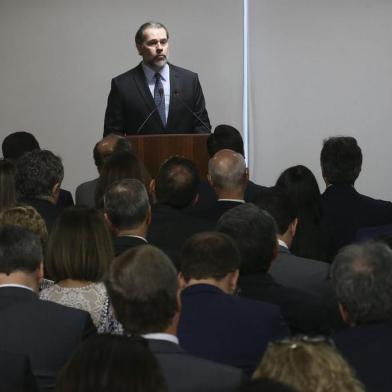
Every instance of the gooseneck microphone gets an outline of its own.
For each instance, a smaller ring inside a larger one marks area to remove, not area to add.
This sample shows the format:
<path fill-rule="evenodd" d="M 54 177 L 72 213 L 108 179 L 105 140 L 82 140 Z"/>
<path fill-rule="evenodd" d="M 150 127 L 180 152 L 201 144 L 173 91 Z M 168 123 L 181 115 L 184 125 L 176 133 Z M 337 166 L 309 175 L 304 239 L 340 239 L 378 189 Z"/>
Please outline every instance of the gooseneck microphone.
<path fill-rule="evenodd" d="M 176 89 L 175 89 L 173 93 L 173 95 L 174 97 L 179 99 L 180 101 L 189 112 L 198 120 L 207 131 L 209 134 L 210 132 L 210 126 L 209 128 L 206 124 L 200 117 L 197 113 L 193 111 L 181 96 L 180 92 Z"/>
<path fill-rule="evenodd" d="M 150 112 L 142 123 L 139 127 L 136 132 L 136 134 L 139 134 L 143 128 L 144 126 L 155 112 L 156 112 L 162 103 L 164 96 L 164 89 L 160 87 L 158 91 L 160 96 L 160 101 L 158 105 L 156 105 L 154 109 Z"/>

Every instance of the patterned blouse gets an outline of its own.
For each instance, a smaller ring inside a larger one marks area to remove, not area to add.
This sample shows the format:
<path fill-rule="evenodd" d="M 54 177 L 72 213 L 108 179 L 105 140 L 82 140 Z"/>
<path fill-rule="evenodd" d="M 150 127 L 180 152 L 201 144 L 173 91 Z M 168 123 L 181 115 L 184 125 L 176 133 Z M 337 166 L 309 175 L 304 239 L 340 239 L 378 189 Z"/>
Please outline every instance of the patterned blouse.
<path fill-rule="evenodd" d="M 62 287 L 57 284 L 51 286 L 44 289 L 40 292 L 40 299 L 55 302 L 67 306 L 79 309 L 84 310 L 90 313 L 93 322 L 97 329 L 98 333 L 121 333 L 122 331 L 121 325 L 115 320 L 109 301 L 106 289 L 103 283 L 99 282 L 100 283 L 94 283 L 81 287 L 74 288 Z"/>

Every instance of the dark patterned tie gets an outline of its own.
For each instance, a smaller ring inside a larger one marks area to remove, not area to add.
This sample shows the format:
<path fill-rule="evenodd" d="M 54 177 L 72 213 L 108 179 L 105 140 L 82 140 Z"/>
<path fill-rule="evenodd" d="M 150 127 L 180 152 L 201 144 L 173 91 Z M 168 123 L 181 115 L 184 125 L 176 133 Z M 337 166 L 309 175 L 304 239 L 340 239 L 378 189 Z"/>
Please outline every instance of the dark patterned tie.
<path fill-rule="evenodd" d="M 156 105 L 164 127 L 166 127 L 165 103 L 164 89 L 163 86 L 161 79 L 161 75 L 158 73 L 154 74 L 156 80 L 154 90 L 154 97 L 155 105 Z"/>

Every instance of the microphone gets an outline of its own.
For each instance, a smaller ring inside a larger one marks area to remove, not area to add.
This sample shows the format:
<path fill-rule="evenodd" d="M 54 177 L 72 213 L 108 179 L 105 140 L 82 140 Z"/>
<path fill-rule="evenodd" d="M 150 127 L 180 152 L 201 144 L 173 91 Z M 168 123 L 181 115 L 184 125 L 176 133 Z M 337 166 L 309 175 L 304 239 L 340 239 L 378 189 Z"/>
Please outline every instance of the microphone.
<path fill-rule="evenodd" d="M 210 133 L 210 129 L 206 124 L 200 117 L 197 113 L 192 110 L 189 106 L 182 98 L 179 91 L 176 88 L 174 91 L 174 97 L 179 98 L 180 101 L 189 112 L 198 120 L 207 131 L 209 133 Z"/>
<path fill-rule="evenodd" d="M 160 101 L 158 105 L 156 105 L 154 109 L 150 112 L 142 123 L 136 131 L 135 135 L 139 134 L 144 126 L 150 118 L 158 109 L 162 103 L 162 101 L 164 97 L 164 90 L 161 86 L 158 91 L 160 96 Z"/>

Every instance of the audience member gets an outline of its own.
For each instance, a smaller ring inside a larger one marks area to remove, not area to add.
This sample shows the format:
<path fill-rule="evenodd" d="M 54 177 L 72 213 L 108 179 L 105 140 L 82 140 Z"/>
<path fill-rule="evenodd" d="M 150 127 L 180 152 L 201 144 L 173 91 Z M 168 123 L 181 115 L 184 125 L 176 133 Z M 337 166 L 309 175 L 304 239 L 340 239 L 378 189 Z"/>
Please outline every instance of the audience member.
<path fill-rule="evenodd" d="M 278 191 L 272 191 L 262 194 L 254 200 L 254 204 L 266 211 L 274 218 L 277 226 L 278 254 L 271 267 L 270 273 L 277 282 L 285 286 L 301 289 L 319 295 L 326 289 L 330 265 L 326 263 L 297 256 L 291 253 L 290 249 L 297 234 L 297 228 L 299 224 L 298 215 L 294 205 L 286 195 Z"/>
<path fill-rule="evenodd" d="M 117 256 L 129 248 L 147 243 L 146 237 L 149 224 L 151 220 L 151 209 L 147 192 L 145 187 L 139 180 L 133 179 L 126 179 L 117 181 L 110 185 L 104 196 L 104 215 L 111 228 L 114 235 L 114 241 L 115 255 Z"/>
<path fill-rule="evenodd" d="M 121 392 L 167 392 L 166 382 L 156 359 L 149 349 L 145 339 L 114 335 L 99 335 L 81 344 L 61 371 L 56 384 L 56 392 L 106 392 L 110 391 Z"/>
<path fill-rule="evenodd" d="M 116 134 L 111 134 L 105 137 L 95 144 L 93 151 L 93 156 L 95 165 L 99 174 L 101 172 L 105 159 L 112 154 L 118 141 L 124 137 Z M 97 185 L 99 178 L 97 178 L 83 183 L 77 186 L 75 194 L 75 201 L 76 205 L 81 205 L 91 207 L 95 207 L 95 194 Z"/>
<path fill-rule="evenodd" d="M 60 214 L 61 210 L 56 204 L 58 199 L 62 180 L 64 175 L 64 171 L 61 159 L 48 150 L 35 150 L 25 154 L 17 160 L 16 187 L 20 201 L 33 207 L 38 211 L 45 221 L 49 232 L 58 215 Z"/>
<path fill-rule="evenodd" d="M 193 162 L 185 158 L 176 156 L 169 159 L 162 164 L 155 179 L 151 183 L 150 191 L 155 197 L 158 203 L 152 206 L 152 219 L 149 227 L 147 239 L 152 244 L 160 248 L 174 261 L 178 251 L 186 240 L 194 233 L 209 230 L 213 228 L 213 224 L 209 221 L 194 217 L 187 213 L 185 209 L 195 203 L 198 197 L 198 193 L 199 175 L 196 167 Z"/>
<path fill-rule="evenodd" d="M 239 282 L 240 294 L 244 297 L 251 298 L 271 303 L 280 306 L 283 316 L 290 327 L 293 333 L 306 333 L 310 334 L 331 332 L 325 306 L 318 297 L 301 290 L 282 286 L 276 282 L 269 272 L 271 265 L 277 254 L 277 231 L 275 222 L 270 215 L 253 204 L 247 203 L 229 210 L 221 217 L 217 224 L 217 230 L 231 236 L 236 243 L 240 251 L 242 259 Z"/>
<path fill-rule="evenodd" d="M 283 320 L 279 307 L 270 304 L 234 296 L 236 290 L 240 264 L 240 253 L 233 240 L 225 234 L 214 232 L 206 232 L 193 235 L 186 243 L 179 254 L 180 278 L 183 288 L 181 295 L 182 307 L 178 333 L 180 344 L 186 350 L 194 355 L 240 368 L 251 376 L 269 341 L 289 335 L 289 331 Z"/>
<path fill-rule="evenodd" d="M 63 211 L 57 220 L 49 237 L 45 261 L 48 274 L 56 283 L 52 286 L 41 291 L 40 298 L 83 310 L 89 312 L 98 332 L 112 332 L 118 330 L 118 326 L 113 317 L 111 312 L 107 293 L 103 282 L 103 278 L 108 269 L 109 262 L 114 258 L 112 243 L 109 230 L 101 213 L 93 209 L 85 207 L 72 207 Z"/>
<path fill-rule="evenodd" d="M 111 184 L 116 181 L 127 178 L 136 179 L 140 180 L 147 188 L 149 186 L 151 178 L 144 166 L 136 156 L 129 150 L 118 149 L 114 151 L 105 161 L 101 170 L 99 179 L 97 184 L 95 196 L 96 207 L 103 208 L 103 195 Z M 118 141 L 115 148 L 119 145 Z M 120 146 L 124 145 L 120 142 Z"/>
<path fill-rule="evenodd" d="M 248 178 L 248 173 L 245 161 L 242 155 L 231 150 L 224 149 L 219 151 L 209 160 L 207 177 L 210 184 L 218 197 L 217 201 L 204 211 L 200 211 L 196 210 L 197 214 L 215 222 L 219 219 L 222 214 L 229 209 L 244 203 L 244 194 Z"/>
<path fill-rule="evenodd" d="M 256 379 L 250 380 L 243 384 L 238 388 L 237 392 L 300 392 L 292 387 L 277 381 L 264 378 L 259 378 L 261 379 Z"/>
<path fill-rule="evenodd" d="M 323 239 L 321 231 L 321 197 L 319 187 L 316 179 L 313 173 L 306 167 L 302 165 L 297 165 L 289 168 L 282 172 L 276 183 L 276 188 L 286 194 L 294 205 L 297 211 L 298 222 L 295 236 L 290 247 L 291 252 L 297 256 L 312 259 L 324 261 L 326 259 L 325 252 L 323 248 Z"/>
<path fill-rule="evenodd" d="M 336 345 L 346 359 L 357 371 L 358 376 L 365 385 L 368 392 L 384 392 L 392 390 L 392 379 L 389 365 L 392 349 L 392 252 L 385 244 L 377 243 L 368 243 L 361 245 L 352 245 L 342 249 L 336 257 L 332 265 L 332 280 L 340 307 L 342 317 L 349 327 L 333 336 Z"/>
<path fill-rule="evenodd" d="M 3 141 L 2 148 L 4 158 L 8 159 L 15 162 L 25 153 L 40 149 L 40 146 L 36 138 L 30 132 L 20 131 L 9 134 Z M 68 191 L 60 188 L 59 196 L 56 203 L 58 207 L 63 208 L 74 205 L 72 194 Z"/>
<path fill-rule="evenodd" d="M 310 338 L 305 336 L 299 336 L 288 339 L 271 343 L 263 357 L 261 362 L 253 376 L 254 379 L 263 378 L 268 378 L 282 382 L 293 387 L 302 392 L 328 392 L 332 391 L 337 392 L 364 392 L 365 390 L 346 361 L 342 357 L 333 345 L 325 339 L 321 337 Z"/>
<path fill-rule="evenodd" d="M 150 348 L 156 356 L 161 365 L 169 387 L 169 391 L 187 391 L 191 392 L 208 391 L 234 391 L 242 378 L 240 371 L 227 366 L 194 357 L 184 352 L 178 345 L 177 331 L 181 308 L 176 270 L 168 257 L 158 249 L 149 245 L 142 245 L 130 249 L 113 260 L 106 281 L 107 289 L 118 319 L 123 326 L 126 333 L 134 335 L 142 335 L 148 340 Z"/>
<path fill-rule="evenodd" d="M 57 372 L 64 364 L 72 352 L 81 340 L 95 333 L 95 329 L 88 313 L 83 311 L 73 309 L 51 302 L 39 300 L 37 294 L 40 281 L 43 277 L 43 258 L 41 245 L 39 240 L 33 233 L 22 227 L 4 225 L 0 227 L 0 349 L 9 352 L 27 355 L 30 359 L 33 371 L 39 383 L 42 388 L 52 385 Z"/>
<path fill-rule="evenodd" d="M 5 159 L 0 159 L 0 211 L 6 207 L 14 205 L 16 202 L 16 197 L 15 178 L 16 170 L 14 165 L 12 162 Z"/>
<path fill-rule="evenodd" d="M 244 148 L 242 136 L 238 130 L 229 125 L 221 124 L 216 127 L 213 133 L 210 134 L 207 140 L 207 147 L 208 155 L 210 159 L 219 151 L 225 149 L 232 150 L 240 154 L 244 157 Z M 214 190 L 206 179 L 200 182 L 199 189 L 199 197 L 197 202 L 194 207 L 194 209 L 205 209 L 210 207 L 215 204 L 217 200 L 217 196 Z M 254 195 L 263 190 L 266 190 L 267 188 L 256 184 L 249 180 L 246 185 L 244 197 L 245 201 L 249 202 L 253 199 Z"/>
<path fill-rule="evenodd" d="M 392 203 L 380 200 L 376 200 L 358 193 L 353 186 L 360 173 L 362 164 L 362 152 L 354 137 L 332 137 L 324 141 L 320 158 L 323 177 L 327 187 L 322 196 L 322 209 L 323 213 L 322 222 L 328 259 L 332 260 L 340 248 L 353 242 L 358 229 L 374 226 L 379 226 L 392 223 Z"/>

